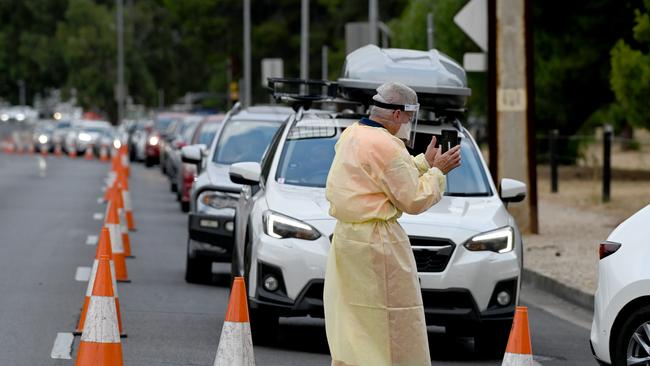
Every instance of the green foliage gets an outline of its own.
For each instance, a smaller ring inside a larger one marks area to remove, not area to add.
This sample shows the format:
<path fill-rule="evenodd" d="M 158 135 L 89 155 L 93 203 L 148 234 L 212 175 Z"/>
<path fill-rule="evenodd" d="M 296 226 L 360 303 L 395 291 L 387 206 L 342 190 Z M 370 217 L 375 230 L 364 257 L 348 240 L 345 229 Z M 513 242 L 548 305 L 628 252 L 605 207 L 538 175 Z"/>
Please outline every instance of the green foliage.
<path fill-rule="evenodd" d="M 650 104 L 648 100 L 650 93 L 650 54 L 647 50 L 650 43 L 650 0 L 645 0 L 645 13 L 640 10 L 635 11 L 634 39 L 641 45 L 645 45 L 646 52 L 633 48 L 623 40 L 619 40 L 611 51 L 611 73 L 610 82 L 617 101 L 625 112 L 625 118 L 628 123 L 635 126 L 650 128 Z"/>
<path fill-rule="evenodd" d="M 427 50 L 427 14 L 431 11 L 434 15 L 434 47 L 462 64 L 463 56 L 465 52 L 481 52 L 480 48 L 472 42 L 453 21 L 453 17 L 463 8 L 467 1 L 449 0 L 412 0 L 407 6 L 399 18 L 393 20 L 390 25 L 394 33 L 393 46 L 401 48 Z M 471 114 L 480 115 L 485 115 L 487 107 L 487 73 L 468 73 L 468 83 L 473 92 L 469 102 Z"/>

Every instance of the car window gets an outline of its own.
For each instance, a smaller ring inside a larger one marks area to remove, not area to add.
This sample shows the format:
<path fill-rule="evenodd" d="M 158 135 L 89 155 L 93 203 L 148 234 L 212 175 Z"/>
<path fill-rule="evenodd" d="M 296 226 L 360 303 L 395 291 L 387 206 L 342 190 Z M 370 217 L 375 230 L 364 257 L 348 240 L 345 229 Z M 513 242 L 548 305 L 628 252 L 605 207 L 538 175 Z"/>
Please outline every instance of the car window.
<path fill-rule="evenodd" d="M 282 123 L 263 121 L 252 121 L 236 120 L 226 124 L 219 138 L 213 157 L 213 162 L 221 164 L 230 164 L 247 161 L 260 162 L 263 155 L 273 136 Z"/>
<path fill-rule="evenodd" d="M 284 145 L 276 174 L 276 181 L 281 184 L 286 184 L 311 187 L 320 187 L 324 188 L 335 153 L 334 147 L 343 128 L 331 126 L 299 126 L 294 126 L 290 132 Z"/>
<path fill-rule="evenodd" d="M 203 144 L 207 146 L 210 146 L 220 126 L 220 123 L 204 123 L 201 127 L 197 138 L 196 139 L 195 143 L 199 144 Z"/>
<path fill-rule="evenodd" d="M 157 120 L 156 118 L 154 125 L 154 129 L 158 131 L 166 131 L 169 127 L 171 123 L 176 120 L 173 118 L 158 118 Z"/>
<path fill-rule="evenodd" d="M 285 123 L 282 128 L 278 129 L 269 147 L 266 151 L 262 162 L 261 171 L 261 178 L 262 176 L 265 183 L 268 178 L 268 175 L 270 171 L 273 160 L 281 139 L 284 129 Z"/>

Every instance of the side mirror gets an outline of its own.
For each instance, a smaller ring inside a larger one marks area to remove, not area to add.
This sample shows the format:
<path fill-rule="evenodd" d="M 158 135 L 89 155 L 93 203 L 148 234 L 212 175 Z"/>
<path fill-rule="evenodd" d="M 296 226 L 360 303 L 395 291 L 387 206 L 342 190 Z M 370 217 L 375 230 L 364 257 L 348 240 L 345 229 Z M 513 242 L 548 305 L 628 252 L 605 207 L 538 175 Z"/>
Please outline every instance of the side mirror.
<path fill-rule="evenodd" d="M 203 155 L 203 145 L 190 145 L 182 147 L 181 152 L 181 158 L 182 162 L 190 164 L 200 165 L 202 161 Z"/>
<path fill-rule="evenodd" d="M 516 180 L 504 178 L 501 181 L 499 190 L 502 201 L 507 203 L 510 202 L 520 202 L 524 200 L 526 196 L 527 192 L 527 187 L 525 183 Z"/>
<path fill-rule="evenodd" d="M 243 162 L 232 164 L 230 167 L 229 175 L 232 182 L 238 184 L 253 186 L 259 184 L 260 180 L 261 171 L 261 167 L 259 163 L 255 162 Z"/>

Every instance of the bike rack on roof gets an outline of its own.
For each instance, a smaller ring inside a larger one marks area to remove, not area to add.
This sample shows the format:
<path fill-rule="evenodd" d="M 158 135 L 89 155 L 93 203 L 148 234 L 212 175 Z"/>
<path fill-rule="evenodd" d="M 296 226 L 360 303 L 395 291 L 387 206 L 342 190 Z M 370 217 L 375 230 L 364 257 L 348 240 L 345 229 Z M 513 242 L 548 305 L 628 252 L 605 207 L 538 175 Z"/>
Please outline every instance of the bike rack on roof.
<path fill-rule="evenodd" d="M 272 96 L 276 101 L 285 103 L 292 107 L 297 112 L 301 107 L 305 110 L 308 110 L 314 102 L 320 102 L 335 101 L 338 95 L 338 83 L 325 80 L 307 80 L 295 78 L 268 78 L 268 89 Z"/>

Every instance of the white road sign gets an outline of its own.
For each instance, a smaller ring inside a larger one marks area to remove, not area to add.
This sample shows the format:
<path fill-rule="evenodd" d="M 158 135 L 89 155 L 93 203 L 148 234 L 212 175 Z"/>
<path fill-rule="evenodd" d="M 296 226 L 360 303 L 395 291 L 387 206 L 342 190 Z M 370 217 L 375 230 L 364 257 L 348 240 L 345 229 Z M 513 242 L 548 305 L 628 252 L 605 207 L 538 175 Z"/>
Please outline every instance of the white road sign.
<path fill-rule="evenodd" d="M 485 52 L 488 50 L 488 27 L 487 0 L 472 0 L 462 8 L 454 18 L 454 22 Z"/>

